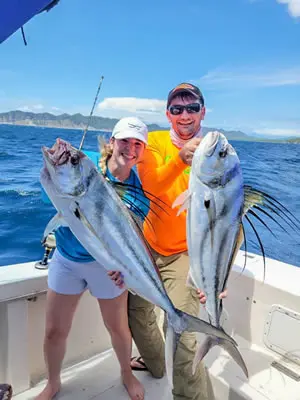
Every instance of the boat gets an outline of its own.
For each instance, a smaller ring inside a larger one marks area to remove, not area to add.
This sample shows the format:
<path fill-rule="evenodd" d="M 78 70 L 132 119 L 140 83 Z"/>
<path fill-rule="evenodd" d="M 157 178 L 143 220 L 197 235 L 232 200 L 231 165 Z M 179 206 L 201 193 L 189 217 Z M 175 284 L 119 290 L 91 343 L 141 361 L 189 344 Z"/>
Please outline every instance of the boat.
<path fill-rule="evenodd" d="M 256 254 L 239 251 L 229 278 L 228 289 L 229 296 L 224 300 L 223 325 L 226 331 L 235 337 L 249 371 L 249 379 L 245 378 L 240 369 L 229 356 L 218 347 L 213 348 L 204 360 L 209 371 L 216 400 L 300 400 L 300 268 L 270 258 L 266 258 L 266 273 L 264 277 L 263 258 Z M 42 262 L 38 261 L 0 267 L 0 382 L 8 382 L 13 385 L 14 400 L 32 400 L 41 391 L 45 384 L 45 366 L 43 358 L 43 346 L 45 311 L 47 284 L 47 253 Z M 58 398 L 64 400 L 117 400 L 127 398 L 127 394 L 121 382 L 118 363 L 113 351 L 108 333 L 105 328 L 99 312 L 97 302 L 86 292 L 83 296 L 76 312 L 68 343 L 68 348 L 64 361 L 62 377 L 63 387 Z M 33 0 L 21 6 L 20 0 L 3 0 L 0 4 L 0 44 L 41 11 L 47 11 L 57 4 L 59 0 Z M 143 372 L 135 372 L 145 387 L 147 400 L 172 400 L 171 390 L 166 377 L 158 380 Z M 207 318 L 204 307 L 201 307 L 200 318 Z M 158 322 L 162 323 L 162 312 L 157 310 Z M 182 257 L 182 263 L 188 263 L 188 257 Z M 24 30 L 22 30 L 23 38 L 26 45 Z M 203 338 L 199 334 L 199 342 Z"/>
<path fill-rule="evenodd" d="M 217 346 L 203 359 L 209 371 L 216 400 L 300 400 L 300 268 L 270 258 L 266 258 L 266 273 L 264 278 L 263 258 L 253 253 L 246 253 L 241 250 L 238 254 L 229 279 L 228 296 L 224 302 L 223 325 L 226 331 L 235 338 L 249 371 L 249 379 L 245 378 L 240 369 L 230 357 Z M 41 390 L 45 383 L 45 367 L 42 347 L 44 331 L 45 306 L 47 286 L 47 269 L 37 269 L 35 262 L 0 267 L 0 382 L 9 382 L 13 387 L 15 400 L 32 400 Z M 118 363 L 99 312 L 97 303 L 89 294 L 85 292 L 77 310 L 69 339 L 62 376 L 63 386 L 59 399 L 86 400 L 90 399 L 99 400 L 113 399 L 117 400 L 127 398 L 126 392 L 121 383 Z M 135 372 L 145 386 L 147 399 L 152 400 L 172 400 L 171 390 L 166 378 L 154 379 L 146 372 Z M 204 307 L 201 307 L 200 318 L 207 318 Z M 158 319 L 161 323 L 162 313 L 157 310 Z M 188 263 L 188 257 L 183 257 L 182 262 Z M 245 257 L 247 262 L 244 271 Z M 203 339 L 199 333 L 199 341 Z"/>

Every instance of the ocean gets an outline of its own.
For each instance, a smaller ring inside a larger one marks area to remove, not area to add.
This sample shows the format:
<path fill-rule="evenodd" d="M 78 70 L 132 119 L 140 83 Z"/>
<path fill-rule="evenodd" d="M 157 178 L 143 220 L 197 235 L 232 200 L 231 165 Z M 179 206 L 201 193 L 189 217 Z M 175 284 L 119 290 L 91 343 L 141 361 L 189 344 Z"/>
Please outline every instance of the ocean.
<path fill-rule="evenodd" d="M 62 129 L 0 125 L 0 266 L 22 263 L 41 259 L 43 255 L 41 240 L 44 228 L 55 212 L 52 206 L 44 204 L 41 200 L 41 189 L 39 181 L 39 173 L 42 166 L 41 145 L 52 146 L 57 137 L 70 141 L 75 147 L 79 146 L 83 131 Z M 300 145 L 252 142 L 232 141 L 241 161 L 245 183 L 256 187 L 275 197 L 291 212 L 300 220 Z M 258 221 L 254 222 L 264 246 L 266 256 L 275 259 L 300 267 L 300 236 L 293 232 L 291 227 L 286 226 L 288 233 L 284 232 L 271 220 L 266 216 L 262 216 L 277 237 L 273 237 L 269 231 Z M 245 223 L 247 238 L 247 250 L 261 255 L 257 240 L 248 223 Z M 84 150 L 97 150 L 97 138 L 99 134 L 108 137 L 108 133 L 102 132 L 88 131 L 85 143 Z"/>

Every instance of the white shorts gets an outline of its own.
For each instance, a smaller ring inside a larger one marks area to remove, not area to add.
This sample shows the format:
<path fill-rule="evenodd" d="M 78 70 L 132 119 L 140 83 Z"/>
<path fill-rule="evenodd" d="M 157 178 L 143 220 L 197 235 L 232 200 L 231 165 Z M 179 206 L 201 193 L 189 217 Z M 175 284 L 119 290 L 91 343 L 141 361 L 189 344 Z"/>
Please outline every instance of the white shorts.
<path fill-rule="evenodd" d="M 79 294 L 88 289 L 93 296 L 100 299 L 111 299 L 120 296 L 126 289 L 117 287 L 107 274 L 107 270 L 102 265 L 95 261 L 91 262 L 83 263 L 76 262 L 69 260 L 61 255 L 57 249 L 56 249 L 49 264 L 48 279 L 48 287 L 52 290 L 60 294 L 72 295 L 73 294 Z"/>

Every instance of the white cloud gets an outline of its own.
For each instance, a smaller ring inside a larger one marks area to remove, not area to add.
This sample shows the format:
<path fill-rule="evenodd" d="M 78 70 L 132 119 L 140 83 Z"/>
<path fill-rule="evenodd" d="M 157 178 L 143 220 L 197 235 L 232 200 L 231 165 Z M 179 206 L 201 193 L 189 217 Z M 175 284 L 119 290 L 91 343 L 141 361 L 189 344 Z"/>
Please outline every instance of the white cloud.
<path fill-rule="evenodd" d="M 51 111 L 56 112 L 61 112 L 64 111 L 60 108 L 55 106 L 52 106 L 51 109 Z"/>
<path fill-rule="evenodd" d="M 154 99 L 141 98 L 127 97 L 116 97 L 114 98 L 105 98 L 98 106 L 99 110 L 106 109 L 112 109 L 123 110 L 136 113 L 164 113 L 166 106 L 166 101 L 162 100 Z"/>
<path fill-rule="evenodd" d="M 36 104 L 38 105 L 34 105 L 33 104 L 32 109 L 36 110 L 40 110 L 44 109 L 44 106 L 41 104 Z"/>
<path fill-rule="evenodd" d="M 233 70 L 219 68 L 209 72 L 198 80 L 193 81 L 208 90 L 229 89 L 236 89 L 266 87 L 293 86 L 300 85 L 300 67 L 290 67 L 292 68 L 287 68 L 268 70 L 264 69 L 264 70 L 256 68 L 250 68 L 231 69 Z"/>
<path fill-rule="evenodd" d="M 20 107 L 17 108 L 18 110 L 26 112 L 34 112 L 39 111 L 45 108 L 44 107 L 42 104 L 36 104 L 34 105 L 27 105 Z"/>
<path fill-rule="evenodd" d="M 300 137 L 300 128 L 298 129 L 292 129 L 274 128 L 275 129 L 269 128 L 265 128 L 261 129 L 255 129 L 255 132 L 259 134 L 273 136 L 289 137 L 293 136 Z"/>
<path fill-rule="evenodd" d="M 32 110 L 33 109 L 29 108 L 29 106 L 24 106 L 16 108 L 21 111 L 27 112 L 31 112 Z"/>
<path fill-rule="evenodd" d="M 116 118 L 120 118 L 128 116 L 135 115 L 139 117 L 143 120 L 148 123 L 156 123 L 167 124 L 166 115 L 165 117 L 166 101 L 164 100 L 143 98 L 127 97 L 117 97 L 113 98 L 106 98 L 98 104 L 98 115 L 105 117 Z"/>
<path fill-rule="evenodd" d="M 288 6 L 288 11 L 291 16 L 297 18 L 295 17 L 300 17 L 300 0 L 277 0 L 277 2 L 283 4 L 287 4 Z"/>

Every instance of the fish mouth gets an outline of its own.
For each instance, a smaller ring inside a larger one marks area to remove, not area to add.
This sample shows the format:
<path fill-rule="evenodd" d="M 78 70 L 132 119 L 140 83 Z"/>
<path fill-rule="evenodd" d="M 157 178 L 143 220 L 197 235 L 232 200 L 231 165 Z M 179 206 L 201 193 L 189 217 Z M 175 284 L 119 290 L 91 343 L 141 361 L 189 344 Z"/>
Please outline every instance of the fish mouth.
<path fill-rule="evenodd" d="M 207 157 L 211 157 L 214 153 L 220 138 L 220 133 L 216 131 L 212 132 L 210 132 L 206 135 L 202 141 L 202 143 L 205 148 L 205 154 Z"/>
<path fill-rule="evenodd" d="M 74 153 L 74 148 L 67 142 L 57 137 L 56 141 L 52 147 L 53 148 L 49 148 L 45 146 L 42 147 L 42 152 L 46 161 L 50 163 L 51 165 L 55 166 L 59 166 L 67 163 L 72 156 L 72 153 Z"/>

